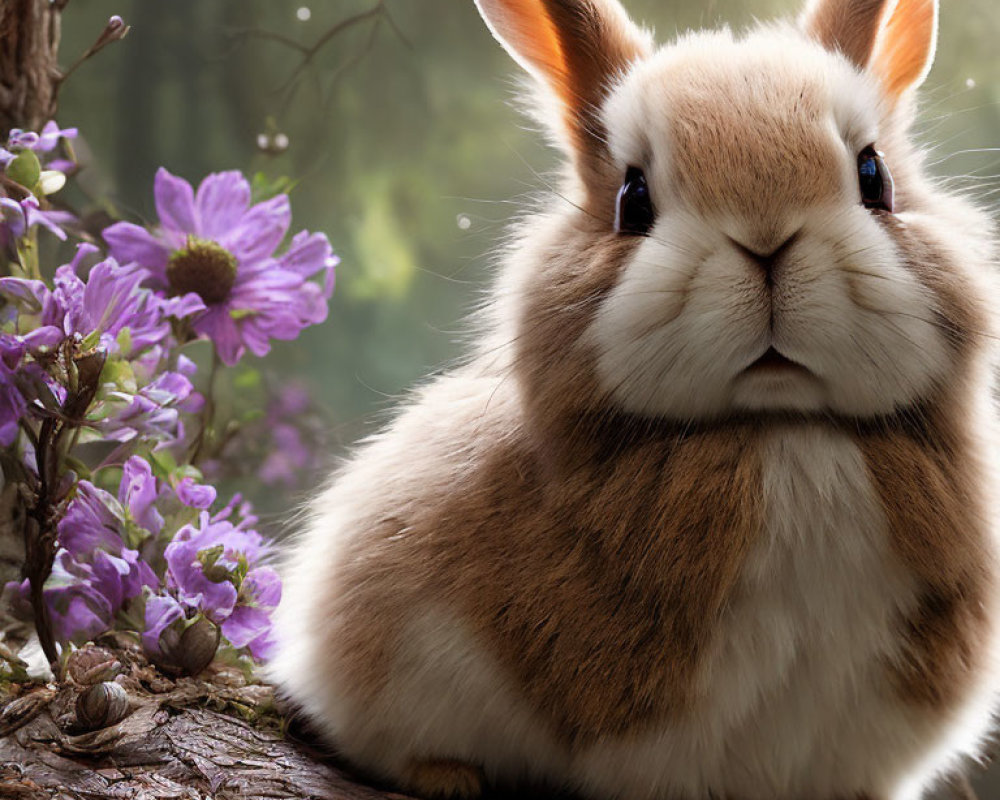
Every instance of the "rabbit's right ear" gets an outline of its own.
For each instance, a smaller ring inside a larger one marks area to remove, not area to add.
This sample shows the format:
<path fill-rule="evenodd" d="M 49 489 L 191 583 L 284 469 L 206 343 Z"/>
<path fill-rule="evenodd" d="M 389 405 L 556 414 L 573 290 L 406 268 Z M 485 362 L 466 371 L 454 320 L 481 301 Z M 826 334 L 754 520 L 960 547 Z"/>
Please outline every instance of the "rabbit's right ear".
<path fill-rule="evenodd" d="M 803 18 L 803 28 L 829 50 L 841 52 L 860 69 L 868 71 L 878 79 L 887 97 L 894 106 L 923 82 L 932 66 L 937 40 L 939 0 L 810 0 Z"/>
<path fill-rule="evenodd" d="M 885 14 L 894 5 L 890 0 L 811 0 L 803 16 L 803 28 L 829 50 L 840 52 L 860 69 L 866 69 L 874 52 Z"/>
<path fill-rule="evenodd" d="M 647 54 L 651 48 L 650 36 L 632 22 L 617 0 L 476 0 L 479 11 L 493 34 L 517 62 L 552 91 L 560 104 L 561 118 L 573 148 L 587 152 L 601 146 L 604 137 L 595 114 L 614 79 L 626 70 L 631 63 Z"/>

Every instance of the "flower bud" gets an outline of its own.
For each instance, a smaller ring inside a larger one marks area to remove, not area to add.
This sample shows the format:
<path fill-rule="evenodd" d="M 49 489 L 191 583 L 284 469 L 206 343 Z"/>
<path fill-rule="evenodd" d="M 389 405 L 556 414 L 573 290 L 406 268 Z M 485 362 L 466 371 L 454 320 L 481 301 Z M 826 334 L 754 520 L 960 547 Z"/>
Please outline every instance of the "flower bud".
<path fill-rule="evenodd" d="M 47 196 L 54 194 L 64 187 L 67 179 L 65 174 L 57 170 L 42 170 L 39 177 L 38 186 L 40 193 Z"/>
<path fill-rule="evenodd" d="M 30 150 L 23 150 L 6 166 L 6 175 L 21 186 L 29 190 L 33 190 L 38 182 L 41 174 L 41 166 L 37 156 Z"/>
<path fill-rule="evenodd" d="M 217 651 L 221 636 L 219 627 L 206 618 L 202 618 L 186 628 L 180 638 L 179 656 L 178 662 L 186 674 L 193 676 L 197 675 L 211 663 Z"/>
<path fill-rule="evenodd" d="M 110 651 L 104 648 L 95 646 L 88 646 L 72 652 L 67 661 L 67 670 L 70 677 L 74 682 L 82 686 L 88 686 L 113 679 L 121 670 L 122 666 Z"/>
<path fill-rule="evenodd" d="M 201 618 L 184 628 L 182 633 L 178 631 L 178 624 L 163 629 L 158 642 L 159 652 L 149 654 L 152 661 L 168 674 L 194 676 L 198 674 L 210 664 L 214 657 L 220 641 L 221 633 L 219 627 L 206 618 Z"/>
<path fill-rule="evenodd" d="M 130 701 L 124 688 L 115 682 L 102 682 L 88 688 L 79 695 L 76 702 L 76 710 L 77 720 L 80 726 L 88 730 L 95 730 L 116 724 L 126 717 L 129 711 Z"/>
<path fill-rule="evenodd" d="M 91 49 L 94 53 L 108 44 L 122 39 L 130 32 L 130 26 L 126 24 L 121 16 L 117 15 L 113 15 L 109 19 L 105 27 Z"/>

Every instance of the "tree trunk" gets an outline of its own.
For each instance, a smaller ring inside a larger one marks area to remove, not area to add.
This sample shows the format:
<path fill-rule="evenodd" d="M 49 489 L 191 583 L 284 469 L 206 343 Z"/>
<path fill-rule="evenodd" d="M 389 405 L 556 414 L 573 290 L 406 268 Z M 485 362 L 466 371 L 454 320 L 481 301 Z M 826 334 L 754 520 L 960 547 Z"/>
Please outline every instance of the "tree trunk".
<path fill-rule="evenodd" d="M 61 75 L 58 64 L 58 48 L 60 36 L 61 13 L 68 0 L 0 0 L 0 141 L 5 141 L 10 128 L 37 130 L 55 116 L 58 85 Z"/>

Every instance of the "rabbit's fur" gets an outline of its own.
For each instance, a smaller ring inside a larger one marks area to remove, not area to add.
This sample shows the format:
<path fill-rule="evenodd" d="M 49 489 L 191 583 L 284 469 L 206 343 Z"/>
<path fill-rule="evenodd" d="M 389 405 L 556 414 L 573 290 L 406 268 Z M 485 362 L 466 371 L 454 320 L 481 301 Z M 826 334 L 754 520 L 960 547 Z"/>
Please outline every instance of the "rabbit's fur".
<path fill-rule="evenodd" d="M 909 800 L 981 747 L 997 699 L 997 480 L 993 389 L 994 291 L 991 223 L 977 208 L 930 182 L 908 137 L 914 91 L 930 67 L 938 11 L 933 0 L 816 0 L 797 23 L 686 36 L 659 51 L 611 0 L 478 0 L 490 28 L 542 85 L 544 108 L 570 159 L 562 189 L 515 230 L 479 345 L 469 362 L 423 387 L 386 430 L 362 446 L 319 499 L 288 560 L 274 676 L 350 760 L 423 795 L 468 795 L 487 782 L 538 779 L 596 798 L 702 800 Z M 645 237 L 615 232 L 615 199 L 628 167 L 644 169 L 657 214 Z M 857 154 L 875 142 L 897 181 L 894 213 L 868 210 L 859 201 Z M 788 369 L 750 368 L 770 346 L 801 366 Z M 760 257 L 780 248 L 780 257 L 762 271 Z"/>

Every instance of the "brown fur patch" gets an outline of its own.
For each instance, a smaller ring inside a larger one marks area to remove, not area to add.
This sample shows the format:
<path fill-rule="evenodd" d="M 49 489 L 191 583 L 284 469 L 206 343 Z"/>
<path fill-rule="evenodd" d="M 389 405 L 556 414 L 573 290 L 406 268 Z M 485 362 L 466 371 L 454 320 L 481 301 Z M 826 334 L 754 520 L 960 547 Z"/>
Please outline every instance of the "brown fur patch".
<path fill-rule="evenodd" d="M 755 65 L 757 83 L 749 91 L 743 73 L 724 62 L 698 63 L 673 64 L 660 78 L 668 96 L 672 177 L 679 193 L 704 217 L 730 216 L 745 223 L 756 232 L 755 240 L 740 243 L 757 252 L 770 252 L 794 231 L 783 230 L 780 225 L 795 209 L 810 208 L 841 195 L 842 156 L 825 123 L 822 84 L 804 74 L 794 81 L 777 69 L 772 77 L 765 64 Z"/>
<path fill-rule="evenodd" d="M 430 800 L 472 800 L 481 796 L 485 785 L 485 777 L 481 768 L 458 761 L 443 759 L 432 759 L 428 760 L 415 760 L 408 766 L 404 780 L 406 788 L 420 797 Z"/>
<path fill-rule="evenodd" d="M 535 708 L 540 710 L 561 740 L 572 743 L 635 730 L 697 702 L 693 683 L 699 659 L 736 584 L 745 559 L 762 526 L 761 469 L 755 436 L 748 431 L 724 430 L 684 437 L 674 432 L 629 436 L 628 421 L 604 420 L 589 459 L 569 473 L 551 471 L 520 446 L 498 450 L 447 497 L 424 498 L 405 525 L 384 524 L 363 544 L 366 556 L 350 562 L 341 584 L 351 589 L 333 600 L 337 612 L 354 618 L 331 634 L 346 663 L 332 667 L 376 694 L 399 652 L 398 634 L 411 609 L 441 608 L 460 621 Z"/>
<path fill-rule="evenodd" d="M 934 398 L 888 422 L 871 424 L 859 443 L 888 516 L 892 540 L 897 554 L 920 582 L 922 589 L 917 607 L 901 624 L 906 643 L 902 658 L 890 668 L 899 692 L 910 701 L 940 707 L 958 701 L 981 665 L 981 642 L 990 623 L 985 605 L 994 592 L 996 563 L 988 546 L 988 531 L 981 492 L 984 484 L 975 458 L 979 446 L 968 407 L 972 400 L 968 375 L 987 337 L 991 316 L 978 289 L 962 270 L 940 268 L 952 260 L 920 225 L 908 225 L 889 214 L 877 217 L 906 258 L 906 267 L 934 297 L 934 306 L 926 312 L 945 337 L 953 353 L 952 371 Z"/>
<path fill-rule="evenodd" d="M 947 405 L 915 411 L 891 430 L 869 430 L 859 441 L 875 486 L 885 508 L 895 552 L 920 583 L 922 591 L 917 608 L 901 622 L 905 645 L 901 658 L 890 667 L 894 683 L 903 697 L 912 702 L 940 707 L 959 701 L 981 665 L 981 643 L 989 624 L 985 602 L 992 595 L 995 565 L 987 543 L 986 523 L 977 489 L 981 482 L 969 455 L 974 452 L 958 401 Z"/>

